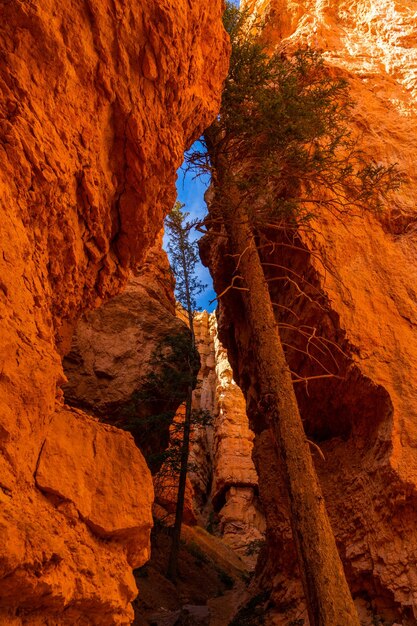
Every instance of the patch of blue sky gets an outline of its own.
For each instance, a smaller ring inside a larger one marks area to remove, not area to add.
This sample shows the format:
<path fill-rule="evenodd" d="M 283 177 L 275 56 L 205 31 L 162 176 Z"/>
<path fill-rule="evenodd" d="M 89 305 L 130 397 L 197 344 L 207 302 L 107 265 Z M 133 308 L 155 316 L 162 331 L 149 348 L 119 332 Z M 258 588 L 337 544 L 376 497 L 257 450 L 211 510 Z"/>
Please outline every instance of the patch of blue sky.
<path fill-rule="evenodd" d="M 195 172 L 187 171 L 185 167 L 180 167 L 177 173 L 177 197 L 180 202 L 185 205 L 183 211 L 189 212 L 189 220 L 197 219 L 202 221 L 207 213 L 207 207 L 204 199 L 204 195 L 210 183 L 210 175 L 206 174 L 196 177 Z M 212 312 L 216 307 L 217 301 L 215 300 L 216 294 L 213 288 L 212 280 L 208 269 L 200 262 L 196 268 L 196 273 L 197 277 L 206 287 L 202 293 L 196 297 L 198 310 L 205 310 Z M 193 237 L 196 241 L 201 237 L 201 233 L 194 231 Z M 166 235 L 164 241 L 164 247 L 166 247 Z M 198 149 L 198 142 L 196 142 L 195 149 Z"/>
<path fill-rule="evenodd" d="M 184 167 L 178 170 L 177 185 L 177 196 L 179 201 L 185 205 L 184 210 L 190 214 L 190 219 L 197 219 L 202 220 L 208 211 L 204 199 L 204 195 L 210 183 L 210 178 L 208 174 L 196 177 L 194 172 L 187 171 Z M 208 269 L 200 262 L 196 269 L 196 273 L 199 280 L 206 285 L 206 289 L 197 297 L 197 305 L 199 310 L 206 310 L 210 312 L 216 308 L 217 302 L 215 299 L 216 295 L 213 286 L 212 280 Z M 239 0 L 230 0 L 237 6 L 241 5 Z M 197 239 L 202 235 L 195 231 L 195 239 Z M 198 143 L 197 141 L 194 148 L 198 149 Z"/>
<path fill-rule="evenodd" d="M 204 195 L 210 183 L 210 178 L 209 174 L 204 174 L 196 177 L 194 172 L 188 171 L 183 168 L 178 171 L 177 186 L 177 193 L 179 201 L 185 205 L 184 210 L 190 214 L 189 219 L 196 219 L 203 220 L 207 212 L 207 207 L 204 199 Z M 210 312 L 216 308 L 217 301 L 214 300 L 216 296 L 210 274 L 207 268 L 200 262 L 196 268 L 196 274 L 198 278 L 206 287 L 202 293 L 197 296 L 197 305 L 199 310 L 206 310 Z M 193 237 L 196 241 L 201 237 L 201 233 L 194 231 Z"/>

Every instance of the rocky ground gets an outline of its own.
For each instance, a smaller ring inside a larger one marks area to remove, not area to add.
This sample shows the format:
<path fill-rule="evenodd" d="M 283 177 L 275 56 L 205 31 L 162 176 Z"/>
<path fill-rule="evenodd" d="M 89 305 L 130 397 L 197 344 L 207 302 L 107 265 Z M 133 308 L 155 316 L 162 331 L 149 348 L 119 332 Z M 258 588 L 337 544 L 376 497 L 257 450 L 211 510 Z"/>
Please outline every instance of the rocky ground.
<path fill-rule="evenodd" d="M 233 551 L 220 541 L 201 530 L 185 527 L 179 557 L 179 575 L 174 585 L 165 575 L 170 545 L 169 529 L 158 526 L 152 533 L 152 548 L 150 561 L 134 573 L 141 590 L 139 597 L 134 601 L 135 615 L 134 625 L 140 626 L 227 626 L 246 585 L 250 577 L 249 572 Z"/>

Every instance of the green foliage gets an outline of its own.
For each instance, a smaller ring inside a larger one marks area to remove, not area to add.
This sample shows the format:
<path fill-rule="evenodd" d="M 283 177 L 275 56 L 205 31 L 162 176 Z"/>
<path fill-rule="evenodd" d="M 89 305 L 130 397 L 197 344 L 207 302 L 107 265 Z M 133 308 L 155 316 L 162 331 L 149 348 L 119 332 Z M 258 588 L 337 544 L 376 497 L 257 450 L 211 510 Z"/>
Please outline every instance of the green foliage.
<path fill-rule="evenodd" d="M 171 398 L 178 406 L 184 399 L 184 393 L 188 386 L 195 387 L 200 366 L 200 360 L 198 352 L 193 345 L 190 333 L 184 330 L 183 332 L 167 336 L 156 348 L 152 356 L 150 363 L 153 369 L 147 377 L 140 393 L 141 399 L 152 405 L 152 403 L 156 405 L 160 402 L 161 398 Z"/>
<path fill-rule="evenodd" d="M 156 471 L 164 464 L 165 472 L 172 475 L 179 472 L 181 463 L 181 448 L 183 429 L 183 424 L 173 422 L 178 406 L 182 404 L 186 397 L 187 387 L 197 387 L 197 376 L 200 366 L 200 360 L 198 350 L 192 347 L 191 334 L 187 331 L 180 333 L 166 336 L 154 350 L 150 363 L 152 370 L 144 380 L 141 390 L 134 393 L 129 401 L 119 413 L 119 426 L 133 433 L 138 431 L 145 440 L 160 443 L 161 438 L 166 438 L 166 446 L 168 446 L 168 429 L 170 446 L 155 453 L 155 446 L 150 445 L 149 450 L 141 446 L 149 467 Z M 213 417 L 207 410 L 191 410 L 191 425 L 194 427 L 211 425 Z M 193 464 L 188 462 L 188 470 L 193 472 Z"/>
<path fill-rule="evenodd" d="M 198 262 L 197 243 L 191 239 L 191 233 L 196 223 L 188 220 L 188 214 L 182 212 L 183 205 L 177 202 L 165 221 L 168 231 L 169 240 L 168 249 L 172 268 L 176 281 L 176 294 L 179 301 L 185 308 L 187 314 L 191 336 L 191 347 L 189 368 L 192 372 L 192 354 L 195 350 L 195 339 L 193 314 L 196 307 L 196 296 L 204 289 L 204 285 L 197 278 L 195 269 Z M 173 581 L 177 578 L 178 570 L 178 561 L 181 529 L 185 498 L 186 483 L 189 461 L 189 451 L 193 412 L 192 407 L 192 393 L 193 385 L 189 384 L 185 405 L 185 413 L 182 428 L 180 447 L 180 462 L 178 488 L 172 544 L 168 564 L 167 576 Z"/>
<path fill-rule="evenodd" d="M 359 138 L 348 129 L 353 107 L 348 83 L 325 65 L 322 53 L 308 48 L 300 49 L 291 54 L 281 51 L 269 55 L 259 36 L 259 30 L 252 24 L 248 25 L 247 14 L 228 2 L 223 20 L 231 38 L 232 50 L 229 73 L 225 83 L 220 114 L 205 135 L 204 150 L 191 154 L 189 161 L 191 167 L 208 168 L 223 192 L 215 198 L 223 215 L 227 214 L 231 195 L 237 193 L 255 227 L 284 221 L 294 224 L 309 220 L 319 208 L 324 206 L 339 213 L 355 208 L 379 211 L 388 192 L 398 187 L 404 179 L 394 164 L 387 166 L 375 162 L 359 148 Z"/>
<path fill-rule="evenodd" d="M 199 220 L 188 220 L 189 213 L 182 211 L 183 205 L 177 201 L 174 207 L 165 219 L 165 225 L 168 231 L 169 240 L 168 245 L 168 252 L 173 273 L 176 281 L 175 292 L 177 299 L 183 306 L 187 312 L 193 311 L 197 309 L 196 296 L 204 290 L 206 286 L 197 278 L 195 270 L 196 266 L 199 262 L 198 250 L 196 241 L 192 241 L 191 234 Z"/>
<path fill-rule="evenodd" d="M 133 433 L 139 444 L 152 471 L 156 471 L 166 460 L 174 472 L 179 463 L 179 451 L 175 448 L 168 448 L 168 433 L 178 406 L 185 400 L 188 387 L 196 385 L 200 362 L 198 351 L 193 347 L 190 333 L 185 328 L 183 332 L 166 336 L 156 347 L 151 358 L 150 364 L 152 369 L 143 382 L 141 389 L 133 394 L 130 400 L 119 413 L 119 426 Z M 160 452 L 155 450 L 167 448 Z"/>
<path fill-rule="evenodd" d="M 157 462 L 159 465 L 163 465 L 163 471 L 160 477 L 167 475 L 174 475 L 179 473 L 181 468 L 181 449 L 183 438 L 184 423 L 180 422 L 172 422 L 170 430 L 170 437 L 169 446 L 165 451 L 158 455 L 151 455 L 150 462 L 153 463 Z M 191 429 L 201 426 L 207 426 L 211 424 L 213 419 L 212 414 L 205 410 L 192 410 L 190 418 Z M 195 472 L 199 468 L 196 464 L 188 459 L 187 468 L 187 472 Z M 191 432 L 190 439 L 192 443 L 193 436 Z"/>

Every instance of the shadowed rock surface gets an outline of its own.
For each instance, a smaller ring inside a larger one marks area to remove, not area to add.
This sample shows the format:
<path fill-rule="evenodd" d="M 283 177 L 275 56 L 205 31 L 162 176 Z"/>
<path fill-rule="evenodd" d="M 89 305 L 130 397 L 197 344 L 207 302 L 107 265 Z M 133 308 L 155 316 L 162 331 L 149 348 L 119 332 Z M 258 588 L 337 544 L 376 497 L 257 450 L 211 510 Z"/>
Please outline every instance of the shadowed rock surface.
<path fill-rule="evenodd" d="M 130 430 L 138 446 L 147 458 L 154 458 L 168 447 L 169 435 L 169 419 L 158 425 L 148 421 L 150 417 L 175 412 L 186 393 L 176 388 L 176 393 L 164 382 L 161 355 L 170 350 L 169 340 L 187 341 L 189 333 L 187 327 L 175 314 L 175 302 L 173 294 L 173 283 L 166 254 L 161 248 L 162 242 L 161 238 L 148 254 L 144 265 L 130 279 L 124 291 L 84 317 L 78 323 L 72 339 L 71 350 L 62 362 L 68 381 L 63 387 L 66 400 L 69 404 L 82 408 L 108 422 Z M 151 375 L 158 388 L 158 398 L 149 397 L 146 386 Z M 181 386 L 180 376 L 187 363 L 179 361 L 171 365 L 178 374 L 177 388 Z"/>

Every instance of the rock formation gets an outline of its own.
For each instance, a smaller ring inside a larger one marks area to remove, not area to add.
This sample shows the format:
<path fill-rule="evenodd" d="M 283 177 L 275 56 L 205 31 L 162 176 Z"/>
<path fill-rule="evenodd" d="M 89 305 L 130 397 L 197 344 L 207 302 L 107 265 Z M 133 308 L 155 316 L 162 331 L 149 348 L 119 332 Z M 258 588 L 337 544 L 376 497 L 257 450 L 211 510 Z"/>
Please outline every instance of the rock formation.
<path fill-rule="evenodd" d="M 196 314 L 195 319 L 196 338 L 201 360 L 200 382 L 194 394 L 194 404 L 196 408 L 208 411 L 212 416 L 212 421 L 209 427 L 200 427 L 194 436 L 194 443 L 191 457 L 193 468 L 190 478 L 194 488 L 201 518 L 222 536 L 224 540 L 252 565 L 264 536 L 264 520 L 258 500 L 258 479 L 252 459 L 253 434 L 249 429 L 244 396 L 234 381 L 225 350 L 218 339 L 216 314 L 204 312 Z"/>
<path fill-rule="evenodd" d="M 122 293 L 86 315 L 77 324 L 72 340 L 70 351 L 63 360 L 64 370 L 69 381 L 63 386 L 66 401 L 73 406 L 80 407 L 110 423 L 129 429 L 148 461 L 153 459 L 152 468 L 158 469 L 157 456 L 167 448 L 169 439 L 169 419 L 148 424 L 148 418 L 170 412 L 174 414 L 186 393 L 181 394 L 180 381 L 173 379 L 171 386 L 163 380 L 164 372 L 161 354 L 166 358 L 170 339 L 183 337 L 186 342 L 189 333 L 186 325 L 176 317 L 173 283 L 166 254 L 161 248 L 162 236 L 150 250 L 142 267 L 136 270 Z M 154 398 L 147 386 L 151 382 L 150 376 L 158 388 L 158 397 Z M 177 369 L 179 379 L 182 364 L 178 362 L 171 365 Z M 177 388 L 174 394 L 173 383 Z"/>
<path fill-rule="evenodd" d="M 179 476 L 178 468 L 183 438 L 183 428 L 185 417 L 185 404 L 181 404 L 176 412 L 169 433 L 169 441 L 166 446 L 168 455 L 172 453 L 165 461 L 154 478 L 155 501 L 154 508 L 154 516 L 160 521 L 169 526 L 174 524 L 178 496 Z M 185 524 L 193 525 L 197 523 L 196 510 L 194 502 L 194 490 L 189 477 L 187 475 L 184 499 L 183 514 L 182 519 Z"/>
<path fill-rule="evenodd" d="M 175 304 L 167 257 L 161 248 L 161 241 L 157 243 L 146 258 L 146 264 L 132 276 L 123 292 L 100 307 L 86 314 L 78 323 L 72 339 L 71 349 L 63 361 L 68 382 L 63 386 L 65 397 L 72 404 L 91 409 L 100 414 L 107 414 L 116 410 L 117 406 L 127 402 L 134 393 L 139 390 L 139 383 L 145 380 L 152 369 L 151 360 L 156 347 L 170 334 L 180 333 L 184 326 L 175 316 Z"/>
<path fill-rule="evenodd" d="M 350 585 L 365 624 L 372 624 L 380 617 L 390 622 L 413 625 L 417 618 L 416 546 L 417 458 L 415 452 L 417 405 L 416 389 L 417 319 L 417 240 L 415 198 L 417 184 L 415 71 L 417 56 L 417 14 L 412 0 L 396 3 L 387 0 L 352 2 L 261 0 L 244 4 L 265 17 L 266 25 L 263 35 L 273 45 L 282 45 L 288 50 L 306 44 L 323 49 L 327 62 L 348 79 L 355 105 L 352 129 L 359 134 L 362 147 L 381 164 L 397 163 L 409 178 L 380 215 L 336 215 L 323 211 L 309 232 L 301 232 L 291 243 L 267 232 L 277 245 L 263 249 L 263 260 L 291 268 L 304 294 L 276 267 L 269 270 L 271 293 L 291 369 L 301 378 L 331 373 L 336 377 L 295 385 L 308 437 L 321 448 L 324 458 L 312 447 L 325 498 Z M 291 620 L 305 618 L 284 496 L 279 509 L 270 497 L 272 490 L 281 491 L 279 467 L 273 466 L 270 437 L 257 404 L 257 383 L 240 294 L 232 289 L 222 298 L 219 319 L 220 338 L 229 351 L 235 378 L 246 394 L 249 415 L 255 432 L 255 459 L 259 477 L 260 494 L 267 521 L 268 557 L 259 564 L 258 580 L 262 588 L 271 589 L 273 604 L 268 610 L 272 624 L 286 624 Z M 233 267 L 221 240 L 215 247 L 203 246 L 204 256 L 214 276 L 218 294 L 229 285 Z"/>
<path fill-rule="evenodd" d="M 187 485 L 183 519 L 186 524 L 198 524 L 218 535 L 243 558 L 247 565 L 253 567 L 264 537 L 265 523 L 258 499 L 258 479 L 252 459 L 253 434 L 249 429 L 243 394 L 233 380 L 231 368 L 226 353 L 217 336 L 216 314 L 204 312 L 194 314 L 194 327 L 201 364 L 197 386 L 193 394 L 193 409 L 197 412 L 205 412 L 212 417 L 207 425 L 194 425 L 191 434 L 190 467 Z M 175 511 L 178 479 L 168 464 L 162 467 L 155 479 L 155 502 L 164 509 L 156 509 L 157 516 L 167 521 L 167 512 L 171 514 Z M 181 405 L 174 420 L 180 424 L 184 416 L 184 407 Z M 178 439 L 178 433 L 174 430 L 173 437 Z M 178 313 L 182 318 L 181 308 Z"/>
<path fill-rule="evenodd" d="M 193 409 L 206 411 L 214 417 L 209 426 L 197 426 L 192 431 L 191 470 L 187 484 L 184 523 L 207 525 L 243 556 L 253 566 L 264 535 L 264 520 L 258 503 L 258 480 L 252 459 L 253 435 L 249 429 L 244 397 L 234 381 L 226 353 L 218 339 L 215 313 L 202 312 L 195 315 L 195 332 L 201 363 L 198 385 L 193 395 Z M 81 407 L 105 420 L 122 425 L 133 395 L 141 391 L 149 373 L 157 374 L 151 358 L 155 349 L 167 336 L 182 334 L 186 328 L 180 308 L 175 317 L 175 304 L 167 270 L 165 252 L 152 249 L 143 270 L 129 280 L 125 291 L 85 316 L 77 324 L 69 354 L 64 359 L 64 370 L 69 380 L 64 386 L 66 402 L 76 407 Z M 169 463 L 165 463 L 154 478 L 156 515 L 166 521 L 166 515 L 174 513 L 178 486 L 177 478 Z M 137 407 L 144 413 L 133 433 L 139 446 L 148 458 L 168 448 L 168 423 L 165 430 L 158 429 L 154 432 L 146 422 L 150 408 L 158 413 L 154 404 L 149 408 L 140 400 Z M 180 406 L 175 416 L 171 437 L 178 439 L 178 426 L 183 419 L 184 407 Z M 160 399 L 164 406 L 172 408 L 169 397 Z"/>
<path fill-rule="evenodd" d="M 215 115 L 227 62 L 227 42 L 220 22 L 221 2 L 162 1 L 133 2 L 88 0 L 82 4 L 19 1 L 2 3 L 0 10 L 0 149 L 1 153 L 0 356 L 0 523 L 2 539 L 0 550 L 0 620 L 2 624 L 129 624 L 132 614 L 129 603 L 137 591 L 130 571 L 147 558 L 152 492 L 151 478 L 131 437 L 63 405 L 59 386 L 65 381 L 60 358 L 68 350 L 73 325 L 82 313 L 117 293 L 125 283 L 130 269 L 141 264 L 160 231 L 164 213 L 173 205 L 175 173 L 185 149 Z"/>

